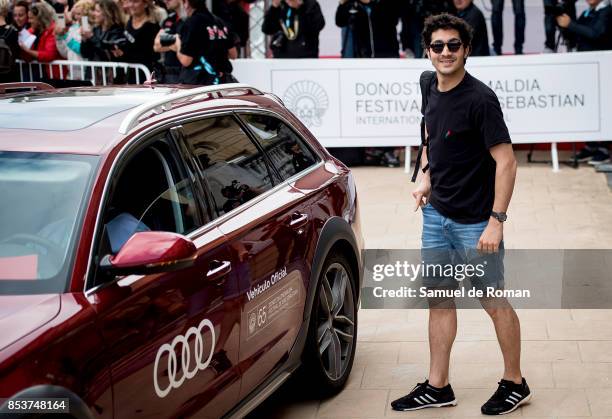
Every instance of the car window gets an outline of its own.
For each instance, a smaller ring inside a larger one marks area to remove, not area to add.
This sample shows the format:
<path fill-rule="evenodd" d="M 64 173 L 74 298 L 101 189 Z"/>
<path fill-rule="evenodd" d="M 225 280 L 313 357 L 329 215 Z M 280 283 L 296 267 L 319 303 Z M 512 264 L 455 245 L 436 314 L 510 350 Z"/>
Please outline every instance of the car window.
<path fill-rule="evenodd" d="M 315 164 L 317 160 L 316 156 L 305 143 L 292 129 L 279 119 L 269 115 L 261 114 L 245 114 L 241 116 L 247 125 L 259 140 L 266 153 L 281 175 L 283 179 L 289 178 Z"/>
<path fill-rule="evenodd" d="M 186 124 L 183 128 L 187 144 L 199 164 L 203 179 L 210 189 L 215 210 L 217 216 L 227 213 L 273 187 L 270 172 L 265 161 L 263 154 L 246 134 L 232 116 L 220 116 Z"/>
<path fill-rule="evenodd" d="M 79 230 L 82 223 L 83 208 L 87 204 L 93 178 L 99 159 L 93 156 L 44 153 L 0 152 L 0 294 L 29 294 L 63 292 L 67 284 Z"/>
<path fill-rule="evenodd" d="M 103 217 L 104 224 L 103 247 L 102 255 L 109 253 L 116 254 L 133 234 L 140 231 L 164 231 L 187 234 L 199 227 L 197 205 L 190 179 L 185 173 L 181 165 L 176 162 L 165 139 L 165 134 L 160 134 L 158 139 L 150 145 L 134 154 L 122 169 L 114 186 Z"/>

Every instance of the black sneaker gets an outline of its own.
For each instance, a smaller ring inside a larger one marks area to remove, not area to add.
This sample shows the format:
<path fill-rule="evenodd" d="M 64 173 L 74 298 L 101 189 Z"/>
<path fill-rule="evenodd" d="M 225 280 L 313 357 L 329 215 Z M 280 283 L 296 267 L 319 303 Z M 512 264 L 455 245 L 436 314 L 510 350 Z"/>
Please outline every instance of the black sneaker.
<path fill-rule="evenodd" d="M 596 166 L 601 164 L 610 162 L 610 156 L 609 152 L 600 150 L 598 150 L 600 149 L 596 150 L 592 158 L 588 163 L 588 164 Z"/>
<path fill-rule="evenodd" d="M 528 402 L 531 397 L 531 393 L 524 377 L 521 384 L 515 384 L 514 382 L 502 379 L 497 390 L 493 395 L 481 408 L 481 412 L 486 415 L 500 415 L 509 413 L 515 410 L 521 405 Z"/>
<path fill-rule="evenodd" d="M 594 149 L 588 147 L 584 147 L 583 149 L 579 151 L 576 155 L 576 160 L 580 162 L 585 162 L 590 161 L 593 157 L 595 153 Z"/>
<path fill-rule="evenodd" d="M 391 403 L 392 409 L 398 411 L 410 411 L 433 407 L 455 406 L 457 404 L 453 390 L 449 384 L 442 388 L 437 388 L 430 385 L 429 384 L 427 379 L 424 383 L 418 383 L 409 394 L 396 400 Z"/>

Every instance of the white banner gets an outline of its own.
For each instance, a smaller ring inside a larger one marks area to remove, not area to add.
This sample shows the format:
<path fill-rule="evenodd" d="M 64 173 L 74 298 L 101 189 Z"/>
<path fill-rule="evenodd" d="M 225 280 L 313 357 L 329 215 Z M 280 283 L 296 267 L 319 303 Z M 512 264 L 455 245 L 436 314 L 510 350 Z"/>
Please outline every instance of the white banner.
<path fill-rule="evenodd" d="M 420 141 L 419 132 L 421 98 L 418 80 L 422 71 L 434 69 L 428 60 L 388 59 L 353 59 L 236 60 L 234 74 L 239 81 L 277 94 L 326 147 L 369 146 L 395 146 L 418 145 Z M 604 117 L 612 113 L 612 52 L 581 53 L 469 58 L 466 68 L 473 75 L 491 87 L 498 96 L 514 143 L 534 143 L 612 140 L 612 119 Z"/>

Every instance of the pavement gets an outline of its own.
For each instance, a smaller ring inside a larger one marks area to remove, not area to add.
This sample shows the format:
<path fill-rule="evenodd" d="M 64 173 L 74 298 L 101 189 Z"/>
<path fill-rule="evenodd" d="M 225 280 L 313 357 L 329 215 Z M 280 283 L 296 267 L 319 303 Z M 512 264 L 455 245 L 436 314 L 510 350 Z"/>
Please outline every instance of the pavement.
<path fill-rule="evenodd" d="M 280 389 L 250 415 L 249 419 L 262 418 L 304 419 L 323 418 L 415 418 L 480 417 L 480 407 L 493 393 L 503 372 L 502 358 L 491 321 L 483 310 L 459 310 L 457 339 L 452 352 L 450 379 L 458 400 L 457 407 L 424 410 L 413 412 L 394 412 L 390 408 L 391 401 L 409 392 L 416 383 L 424 380 L 428 372 L 427 310 L 360 310 L 355 363 L 346 388 L 335 397 L 325 400 L 310 399 L 300 382 L 292 382 Z M 523 372 L 533 392 L 533 401 L 507 416 L 530 418 L 612 418 L 612 310 L 518 310 L 522 328 L 522 354 Z M 548 165 L 526 163 L 526 155 L 518 152 L 519 170 L 505 230 L 505 247 L 520 249 L 612 249 L 612 193 L 608 187 L 607 176 L 584 165 L 577 169 L 562 166 L 560 172 L 554 173 Z M 421 212 L 415 212 L 411 192 L 414 187 L 404 169 L 372 168 L 353 168 L 359 195 L 366 248 L 420 248 Z"/>

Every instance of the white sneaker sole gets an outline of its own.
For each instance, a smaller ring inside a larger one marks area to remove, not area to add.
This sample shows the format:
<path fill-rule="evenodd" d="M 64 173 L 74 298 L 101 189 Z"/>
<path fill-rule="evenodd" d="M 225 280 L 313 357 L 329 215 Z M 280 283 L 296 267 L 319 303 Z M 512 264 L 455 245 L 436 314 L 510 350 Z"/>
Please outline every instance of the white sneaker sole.
<path fill-rule="evenodd" d="M 520 406 L 526 403 L 531 399 L 532 395 L 532 393 L 529 394 L 529 395 L 520 401 L 510 410 L 502 413 L 496 414 L 493 415 L 503 415 L 511 413 L 517 409 Z"/>
<path fill-rule="evenodd" d="M 609 158 L 604 160 L 598 161 L 589 160 L 588 164 L 593 166 L 597 166 L 601 164 L 605 164 L 610 162 L 610 160 Z"/>
<path fill-rule="evenodd" d="M 425 405 L 413 408 L 399 409 L 392 408 L 393 410 L 398 411 L 412 411 L 419 410 L 427 408 L 434 408 L 445 407 L 456 406 L 458 401 L 454 400 L 453 401 L 442 403 Z"/>

